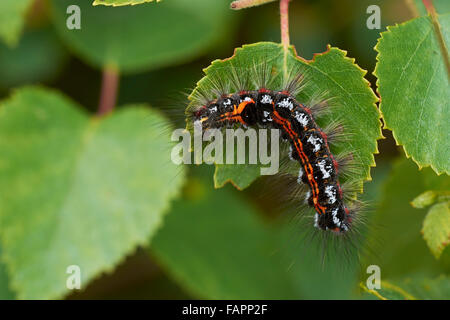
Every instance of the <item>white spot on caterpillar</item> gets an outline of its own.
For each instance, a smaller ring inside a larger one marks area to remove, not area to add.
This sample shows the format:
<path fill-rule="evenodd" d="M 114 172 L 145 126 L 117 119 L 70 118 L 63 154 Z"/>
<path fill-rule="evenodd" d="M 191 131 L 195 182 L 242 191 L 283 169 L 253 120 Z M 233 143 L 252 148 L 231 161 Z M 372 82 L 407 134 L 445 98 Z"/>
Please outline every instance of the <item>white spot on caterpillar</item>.
<path fill-rule="evenodd" d="M 339 227 L 341 226 L 341 223 L 337 217 L 333 216 L 333 223 Z"/>
<path fill-rule="evenodd" d="M 223 103 L 225 106 L 229 106 L 233 103 L 231 103 L 231 99 L 227 99 L 223 101 Z"/>
<path fill-rule="evenodd" d="M 334 219 L 336 217 L 338 212 L 338 208 L 336 208 L 332 210 L 332 215 Z"/>
<path fill-rule="evenodd" d="M 311 143 L 314 147 L 313 152 L 316 152 L 320 150 L 321 146 L 321 144 L 323 141 L 321 138 L 315 137 L 312 135 L 310 135 L 307 141 Z"/>
<path fill-rule="evenodd" d="M 270 112 L 266 111 L 263 111 L 264 121 L 270 121 L 268 122 L 272 121 L 272 118 L 268 115 L 270 115 Z"/>
<path fill-rule="evenodd" d="M 291 98 L 284 98 L 282 101 L 277 104 L 278 107 L 287 108 L 292 111 L 292 110 L 294 106 L 290 99 Z"/>
<path fill-rule="evenodd" d="M 252 98 L 247 96 L 243 99 L 245 100 L 240 99 L 242 100 L 239 101 L 244 102 L 242 101 L 248 102 L 251 102 L 252 100 Z"/>
<path fill-rule="evenodd" d="M 291 145 L 290 147 L 289 154 L 288 155 L 290 160 L 292 161 L 296 161 L 293 157 L 292 155 L 293 149 Z"/>
<path fill-rule="evenodd" d="M 261 100 L 261 103 L 266 104 L 272 104 L 273 101 L 270 95 L 264 95 Z"/>
<path fill-rule="evenodd" d="M 307 116 L 303 113 L 297 111 L 295 114 L 295 117 L 297 121 L 301 124 L 306 127 L 308 125 L 309 121 Z"/>
<path fill-rule="evenodd" d="M 341 221 L 339 220 L 337 216 L 338 210 L 337 208 L 336 208 L 332 210 L 332 213 L 333 223 L 339 227 L 341 227 Z"/>
<path fill-rule="evenodd" d="M 298 176 L 297 181 L 299 184 L 302 183 L 302 179 L 304 172 L 302 168 L 300 167 Z M 309 199 L 309 194 L 308 197 Z"/>
<path fill-rule="evenodd" d="M 329 177 L 331 176 L 330 174 L 331 168 L 326 168 L 326 160 L 320 160 L 317 165 L 322 173 L 323 175 L 323 179 L 331 178 Z"/>
<path fill-rule="evenodd" d="M 215 107 L 211 107 L 210 110 L 209 108 L 210 112 L 217 112 L 218 108 L 217 110 L 217 106 L 213 106 Z"/>
<path fill-rule="evenodd" d="M 305 198 L 305 204 L 306 202 L 307 204 L 310 197 L 310 193 L 311 195 L 310 191 L 307 191 Z"/>
<path fill-rule="evenodd" d="M 328 203 L 331 204 L 335 203 L 336 201 L 336 191 L 334 187 L 335 186 L 326 186 L 325 189 L 325 194 L 327 195 L 328 199 Z"/>

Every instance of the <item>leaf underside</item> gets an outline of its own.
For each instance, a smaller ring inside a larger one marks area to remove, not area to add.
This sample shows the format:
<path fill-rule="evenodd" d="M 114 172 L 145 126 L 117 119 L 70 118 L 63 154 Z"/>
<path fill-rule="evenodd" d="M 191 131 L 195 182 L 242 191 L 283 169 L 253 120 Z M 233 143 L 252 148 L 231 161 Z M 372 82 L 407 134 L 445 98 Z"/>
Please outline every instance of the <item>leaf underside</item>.
<path fill-rule="evenodd" d="M 423 236 L 433 254 L 437 259 L 440 257 L 446 246 L 450 245 L 450 208 L 448 202 L 442 202 L 434 205 L 430 208 L 424 220 L 422 230 Z"/>

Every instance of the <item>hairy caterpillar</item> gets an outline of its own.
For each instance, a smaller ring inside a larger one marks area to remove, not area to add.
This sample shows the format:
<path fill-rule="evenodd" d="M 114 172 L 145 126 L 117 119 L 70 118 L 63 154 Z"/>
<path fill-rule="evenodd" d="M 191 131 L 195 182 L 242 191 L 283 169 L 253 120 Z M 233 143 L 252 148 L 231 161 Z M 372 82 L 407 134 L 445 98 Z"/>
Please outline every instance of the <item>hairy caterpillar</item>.
<path fill-rule="evenodd" d="M 211 92 L 198 91 L 192 98 L 194 107 L 190 112 L 189 122 L 201 126 L 203 130 L 235 126 L 270 128 L 280 129 L 282 138 L 290 144 L 289 159 L 299 164 L 297 182 L 306 184 L 309 189 L 306 195 L 306 202 L 315 210 L 314 225 L 318 229 L 331 231 L 338 234 L 343 234 L 350 230 L 357 210 L 356 202 L 346 204 L 349 198 L 345 196 L 340 181 L 342 166 L 349 163 L 349 157 L 337 157 L 332 154 L 329 147 L 329 139 L 338 136 L 342 128 L 333 124 L 329 130 L 324 130 L 318 126 L 315 119 L 327 106 L 324 100 L 310 104 L 304 104 L 295 99 L 301 90 L 304 78 L 301 72 L 295 71 L 292 76 L 285 77 L 282 88 L 270 89 L 272 80 L 280 75 L 270 76 L 273 72 L 265 63 L 255 64 L 254 72 L 249 74 L 248 69 L 241 73 L 234 70 L 230 80 L 235 82 L 236 91 L 230 91 L 229 87 L 218 78 L 211 80 Z M 254 82 L 252 87 L 249 86 L 250 80 Z"/>

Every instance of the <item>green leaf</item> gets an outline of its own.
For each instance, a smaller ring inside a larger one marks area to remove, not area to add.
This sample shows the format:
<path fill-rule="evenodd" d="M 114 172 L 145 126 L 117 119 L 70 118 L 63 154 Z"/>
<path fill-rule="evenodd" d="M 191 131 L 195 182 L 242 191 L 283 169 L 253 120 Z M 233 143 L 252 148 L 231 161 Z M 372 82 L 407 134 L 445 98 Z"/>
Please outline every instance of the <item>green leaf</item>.
<path fill-rule="evenodd" d="M 257 165 L 243 164 L 230 165 L 224 164 L 216 164 L 214 176 L 214 184 L 216 188 L 220 188 L 224 186 L 228 182 L 232 183 L 237 189 L 241 190 L 247 188 L 260 174 L 261 166 Z"/>
<path fill-rule="evenodd" d="M 434 256 L 435 256 L 438 260 L 446 246 L 450 244 L 450 202 L 442 202 L 444 203 L 439 203 L 432 206 L 426 216 L 424 221 L 422 230 L 423 236 Z"/>
<path fill-rule="evenodd" d="M 167 120 L 158 113 L 139 106 L 131 106 L 103 118 L 90 118 L 75 104 L 60 94 L 42 88 L 25 88 L 19 90 L 0 106 L 0 147 L 2 154 L 0 161 L 0 216 L 2 255 L 11 277 L 11 287 L 21 299 L 43 299 L 60 297 L 66 293 L 67 266 L 78 265 L 81 270 L 82 287 L 102 272 L 109 271 L 138 245 L 146 244 L 162 222 L 162 217 L 170 201 L 177 193 L 183 178 L 181 169 L 170 162 L 170 136 L 161 133 L 160 126 L 169 126 Z"/>
<path fill-rule="evenodd" d="M 378 62 L 374 74 L 378 77 L 377 84 L 381 99 L 380 109 L 385 121 L 385 127 L 392 131 L 397 144 L 402 145 L 407 156 L 412 158 L 420 168 L 430 165 L 437 174 L 445 173 L 450 174 L 450 132 L 447 127 L 450 122 L 450 97 L 449 78 L 434 30 L 430 15 L 409 21 L 403 24 L 392 27 L 388 27 L 388 31 L 383 32 L 376 47 L 378 54 L 377 58 Z M 450 46 L 450 13 L 438 17 L 447 48 Z"/>
<path fill-rule="evenodd" d="M 333 98 L 333 103 L 338 106 L 332 109 L 331 114 L 319 120 L 319 125 L 323 126 L 333 119 L 341 119 L 344 129 L 352 133 L 352 137 L 346 142 L 341 143 L 337 148 L 332 148 L 332 152 L 338 153 L 344 151 L 351 152 L 360 166 L 352 178 L 360 182 L 358 186 L 362 191 L 362 182 L 370 178 L 370 167 L 375 165 L 373 154 L 377 152 L 377 139 L 382 138 L 379 117 L 379 113 L 375 105 L 377 100 L 368 83 L 363 77 L 366 72 L 354 64 L 354 59 L 346 58 L 346 52 L 336 48 L 329 47 L 327 52 L 315 56 L 314 60 L 307 61 L 297 56 L 292 46 L 287 52 L 280 43 L 261 42 L 236 49 L 234 55 L 229 59 L 213 61 L 211 65 L 204 70 L 205 76 L 198 83 L 191 97 L 201 91 L 210 92 L 211 81 L 215 82 L 219 81 L 233 87 L 231 75 L 235 74 L 237 66 L 241 69 L 253 70 L 255 63 L 265 63 L 272 67 L 272 71 L 279 75 L 288 74 L 293 70 L 301 70 L 306 76 L 307 85 L 298 97 L 300 101 L 306 101 L 320 93 L 326 93 Z M 216 186 L 221 186 L 228 180 L 241 189 L 246 187 L 259 176 L 260 172 L 255 165 L 243 165 L 237 166 L 229 164 L 216 166 L 215 182 Z M 280 89 L 282 77 L 278 75 L 270 85 L 275 89 Z M 192 103 L 187 107 L 187 113 L 195 107 Z"/>
<path fill-rule="evenodd" d="M 440 202 L 449 201 L 450 199 L 450 191 L 438 191 L 430 190 L 421 194 L 414 199 L 411 203 L 412 206 L 416 208 L 424 208 L 436 202 Z"/>
<path fill-rule="evenodd" d="M 416 298 L 409 293 L 403 289 L 387 281 L 381 281 L 381 289 L 371 289 L 367 288 L 365 284 L 361 283 L 360 286 L 368 293 L 372 295 L 381 300 L 416 300 Z"/>
<path fill-rule="evenodd" d="M 450 3 L 446 0 L 433 0 L 432 2 L 434 7 L 438 14 L 439 13 L 446 13 L 450 11 Z M 418 15 L 426 15 L 428 14 L 426 9 L 423 3 L 423 0 L 413 0 L 412 3 L 407 3 L 413 6 L 417 12 Z"/>
<path fill-rule="evenodd" d="M 395 282 L 395 283 L 403 287 L 415 297 L 419 299 L 427 299 L 434 300 L 443 299 L 450 300 L 450 277 L 447 275 L 442 275 L 436 278 L 415 277 L 404 279 L 406 280 Z"/>
<path fill-rule="evenodd" d="M 16 45 L 17 43 L 24 24 L 25 16 L 26 11 L 33 1 L 31 0 L 2 0 L 0 3 L 0 36 L 7 45 L 12 46 Z"/>
<path fill-rule="evenodd" d="M 134 5 L 152 2 L 154 1 L 158 2 L 162 0 L 95 0 L 93 4 L 94 6 L 97 5 L 115 6 Z"/>
<path fill-rule="evenodd" d="M 424 208 L 434 203 L 436 199 L 436 195 L 437 196 L 435 191 L 426 191 L 415 198 L 411 203 L 412 206 L 416 208 Z"/>
<path fill-rule="evenodd" d="M 450 278 L 446 276 L 441 276 L 434 279 L 414 277 L 412 278 L 406 278 L 400 281 L 381 281 L 381 290 L 370 290 L 363 284 L 360 286 L 367 292 L 382 300 L 414 300 L 418 299 L 423 300 L 429 299 L 434 300 L 450 299 Z"/>
<path fill-rule="evenodd" d="M 0 300 L 11 300 L 15 298 L 15 294 L 11 291 L 9 283 L 9 277 L 7 273 L 6 268 L 3 262 L 0 259 Z M 2 253 L 1 246 L 0 247 L 0 258 L 1 256 L 1 251 Z"/>
<path fill-rule="evenodd" d="M 176 201 L 166 219 L 163 227 L 159 230 L 151 244 L 151 253 L 166 271 L 182 286 L 196 297 L 212 299 L 276 298 L 293 299 L 347 299 L 353 297 L 354 288 L 358 281 L 357 274 L 359 267 L 357 259 L 350 259 L 345 255 L 338 255 L 324 263 L 322 252 L 315 247 L 313 241 L 305 241 L 304 230 L 298 227 L 292 219 L 281 219 L 275 223 L 271 220 L 262 218 L 256 207 L 245 201 L 243 194 L 228 186 L 218 190 L 214 190 L 210 181 L 211 171 L 200 168 L 195 169 L 187 184 L 190 187 L 185 189 L 184 198 Z M 383 166 L 374 168 L 374 181 L 367 185 L 364 198 L 369 199 L 377 198 L 380 181 L 384 181 L 387 171 Z M 272 280 L 277 278 L 277 283 L 273 285 Z M 264 207 L 264 203 L 259 203 L 259 207 Z"/>
<path fill-rule="evenodd" d="M 0 44 L 0 86 L 8 88 L 25 84 L 47 81 L 57 75 L 57 74 L 65 60 L 65 53 L 58 40 L 51 30 L 44 29 L 42 30 L 26 32 L 15 48 L 10 48 L 4 45 Z"/>
<path fill-rule="evenodd" d="M 203 179 L 193 178 L 188 183 L 189 187 L 183 199 L 176 201 L 166 219 L 163 227 L 155 236 L 151 244 L 151 252 L 163 266 L 167 268 L 174 278 L 197 297 L 212 299 L 278 299 L 295 297 L 293 288 L 283 266 L 273 254 L 275 247 L 275 233 L 258 219 L 253 208 L 243 201 L 238 199 L 228 188 L 214 190 L 205 183 Z"/>
<path fill-rule="evenodd" d="M 209 182 L 212 171 L 195 168 L 195 174 L 188 181 L 183 198 L 175 202 L 162 227 L 155 236 L 151 244 L 150 252 L 161 265 L 178 283 L 195 297 L 213 299 L 350 299 L 356 283 L 357 260 L 350 264 L 348 260 L 334 261 L 328 260 L 324 266 L 321 252 L 310 245 L 302 245 L 302 232 L 290 221 L 286 224 L 270 225 L 268 219 L 262 219 L 258 210 L 244 199 L 241 193 L 228 186 L 215 191 Z M 338 269 L 339 276 L 335 277 Z"/>
<path fill-rule="evenodd" d="M 72 50 L 89 63 L 100 68 L 111 65 L 117 68 L 122 72 L 140 72 L 165 66 L 182 63 L 202 54 L 216 43 L 226 38 L 225 33 L 230 29 L 222 27 L 226 25 L 232 27 L 231 14 L 226 0 L 199 0 L 195 1 L 177 0 L 163 1 L 157 4 L 156 2 L 140 6 L 127 6 L 114 8 L 102 6 L 92 6 L 92 0 L 84 0 L 76 2 L 81 10 L 81 30 L 69 30 L 66 26 L 67 15 L 66 10 L 69 5 L 73 4 L 73 0 L 60 0 L 52 2 L 52 18 L 57 29 L 63 40 Z"/>
<path fill-rule="evenodd" d="M 423 223 L 422 234 L 430 249 L 438 260 L 445 248 L 450 242 L 450 211 L 449 207 L 450 201 L 450 191 L 426 191 L 414 199 L 411 203 L 414 208 L 424 208 L 437 202 L 438 203 L 431 207 L 426 216 Z"/>
<path fill-rule="evenodd" d="M 427 15 L 427 11 L 424 5 L 423 4 L 422 0 L 413 0 L 406 3 L 411 7 L 411 8 L 414 12 L 417 16 Z"/>
<path fill-rule="evenodd" d="M 412 161 L 405 159 L 399 159 L 393 167 L 385 184 L 381 196 L 376 200 L 379 204 L 371 217 L 368 239 L 369 247 L 377 255 L 366 257 L 365 263 L 369 265 L 374 264 L 380 266 L 384 278 L 391 279 L 406 276 L 404 275 L 420 272 L 432 275 L 437 273 L 449 271 L 449 266 L 442 261 L 436 261 L 427 247 L 420 233 L 424 217 L 426 213 L 426 209 L 415 209 L 410 206 L 410 201 L 418 194 L 427 189 L 440 190 L 448 190 L 450 186 L 450 176 L 437 176 L 429 167 L 419 171 Z"/>

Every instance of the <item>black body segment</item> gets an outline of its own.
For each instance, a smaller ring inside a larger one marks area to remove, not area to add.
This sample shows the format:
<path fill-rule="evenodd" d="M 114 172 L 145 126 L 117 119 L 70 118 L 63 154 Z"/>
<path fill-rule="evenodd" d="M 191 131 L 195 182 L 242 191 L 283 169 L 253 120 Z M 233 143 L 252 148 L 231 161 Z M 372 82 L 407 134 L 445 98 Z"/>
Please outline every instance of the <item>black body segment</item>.
<path fill-rule="evenodd" d="M 350 212 L 345 205 L 339 181 L 337 164 L 329 148 L 326 135 L 316 123 L 310 110 L 305 106 L 297 101 L 288 91 L 275 91 L 264 89 L 248 91 L 225 95 L 200 107 L 194 115 L 194 121 L 200 121 L 203 129 L 224 127 L 237 123 L 247 126 L 257 126 L 265 128 L 276 128 L 281 130 L 281 137 L 289 142 L 291 147 L 289 156 L 291 160 L 298 162 L 301 167 L 297 181 L 309 185 L 309 191 L 305 202 L 315 209 L 315 227 L 324 230 L 330 230 L 340 233 L 348 231 L 351 225 L 352 218 Z"/>

